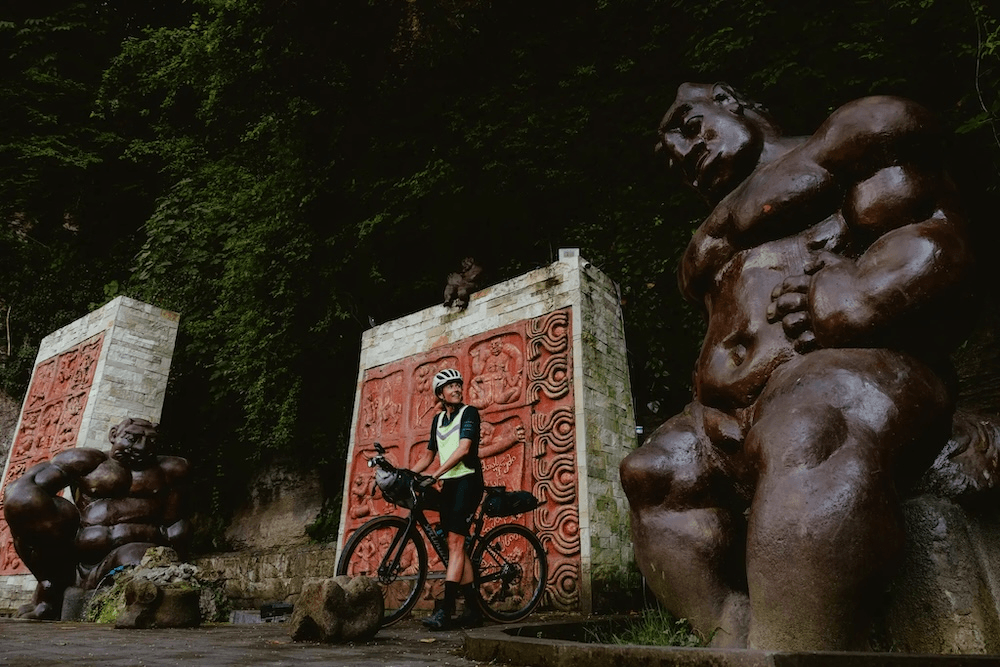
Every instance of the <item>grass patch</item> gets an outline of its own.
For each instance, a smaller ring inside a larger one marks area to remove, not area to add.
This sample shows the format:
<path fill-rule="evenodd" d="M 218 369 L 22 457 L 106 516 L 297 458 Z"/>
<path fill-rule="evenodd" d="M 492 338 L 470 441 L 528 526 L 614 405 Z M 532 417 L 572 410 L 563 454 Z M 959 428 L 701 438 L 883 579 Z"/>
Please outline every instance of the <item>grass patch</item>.
<path fill-rule="evenodd" d="M 676 619 L 668 613 L 660 609 L 645 609 L 640 617 L 623 628 L 602 630 L 587 629 L 591 641 L 598 643 L 660 646 L 693 647 L 703 646 L 709 641 L 698 636 L 691 628 L 686 619 Z"/>

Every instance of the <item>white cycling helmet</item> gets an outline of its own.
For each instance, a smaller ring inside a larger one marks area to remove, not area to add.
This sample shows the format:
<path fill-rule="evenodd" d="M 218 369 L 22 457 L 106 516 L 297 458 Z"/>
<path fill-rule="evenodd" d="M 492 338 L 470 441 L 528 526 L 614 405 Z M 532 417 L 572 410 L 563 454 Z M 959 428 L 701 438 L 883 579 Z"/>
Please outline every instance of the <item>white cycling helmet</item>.
<path fill-rule="evenodd" d="M 449 383 L 455 381 L 462 383 L 464 383 L 463 379 L 459 371 L 452 369 L 445 369 L 438 372 L 433 379 L 433 390 L 436 395 L 441 387 Z"/>

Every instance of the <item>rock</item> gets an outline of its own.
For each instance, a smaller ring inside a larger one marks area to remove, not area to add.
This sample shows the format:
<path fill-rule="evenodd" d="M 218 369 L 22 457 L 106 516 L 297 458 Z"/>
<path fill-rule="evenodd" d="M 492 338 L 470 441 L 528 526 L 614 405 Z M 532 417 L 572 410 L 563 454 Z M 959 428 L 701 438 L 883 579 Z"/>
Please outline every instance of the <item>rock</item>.
<path fill-rule="evenodd" d="M 186 586 L 160 586 L 147 579 L 136 578 L 130 581 L 125 588 L 126 609 L 115 621 L 115 628 L 172 628 L 197 627 L 202 620 L 199 606 L 200 590 Z"/>
<path fill-rule="evenodd" d="M 125 586 L 125 595 L 126 609 L 116 618 L 115 628 L 149 628 L 153 626 L 155 611 L 161 596 L 159 588 L 153 582 L 142 579 L 133 579 Z"/>
<path fill-rule="evenodd" d="M 361 641 L 373 638 L 379 630 L 384 613 L 384 602 L 381 590 L 372 578 L 339 576 L 332 579 L 311 580 L 304 585 L 291 617 L 289 633 L 294 641 L 318 641 L 327 643 Z"/>
<path fill-rule="evenodd" d="M 173 549 L 169 547 L 152 547 L 147 549 L 139 564 L 139 568 L 149 568 L 170 566 L 181 562 L 177 552 Z"/>
<path fill-rule="evenodd" d="M 200 599 L 201 593 L 200 589 L 194 589 L 186 587 L 175 587 L 169 586 L 161 589 L 163 596 L 159 606 L 156 610 L 154 620 L 154 627 L 161 628 L 177 628 L 196 627 L 200 625 L 201 621 Z"/>

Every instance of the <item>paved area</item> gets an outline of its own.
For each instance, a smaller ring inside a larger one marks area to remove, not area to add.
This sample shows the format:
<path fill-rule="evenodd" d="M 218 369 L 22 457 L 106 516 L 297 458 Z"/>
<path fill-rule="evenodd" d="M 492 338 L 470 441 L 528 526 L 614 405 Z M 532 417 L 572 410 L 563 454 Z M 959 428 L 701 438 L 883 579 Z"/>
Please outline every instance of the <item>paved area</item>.
<path fill-rule="evenodd" d="M 248 666 L 282 666 L 315 665 L 353 667 L 491 667 L 502 663 L 516 667 L 623 667 L 631 665 L 671 665 L 675 667 L 996 667 L 1000 662 L 999 656 L 927 656 L 886 653 L 787 653 L 767 651 L 653 647 L 587 643 L 580 640 L 581 624 L 548 621 L 520 626 L 493 626 L 474 631 L 429 633 L 414 619 L 382 630 L 373 641 L 363 644 L 333 645 L 291 642 L 285 624 L 220 625 L 194 629 L 158 630 L 118 630 L 108 625 L 77 623 L 44 623 L 0 618 L 0 667 L 73 667 Z"/>
<path fill-rule="evenodd" d="M 221 665 L 264 666 L 322 665 L 361 667 L 479 667 L 484 664 L 461 657 L 463 633 L 459 631 L 430 633 L 415 620 L 407 620 L 381 631 L 372 642 L 364 644 L 332 645 L 292 642 L 287 633 L 287 625 L 280 623 L 209 626 L 197 629 L 119 630 L 109 625 L 61 622 L 36 622 L 3 618 L 0 622 L 0 667 L 52 666 L 151 667 L 169 666 L 216 667 Z"/>

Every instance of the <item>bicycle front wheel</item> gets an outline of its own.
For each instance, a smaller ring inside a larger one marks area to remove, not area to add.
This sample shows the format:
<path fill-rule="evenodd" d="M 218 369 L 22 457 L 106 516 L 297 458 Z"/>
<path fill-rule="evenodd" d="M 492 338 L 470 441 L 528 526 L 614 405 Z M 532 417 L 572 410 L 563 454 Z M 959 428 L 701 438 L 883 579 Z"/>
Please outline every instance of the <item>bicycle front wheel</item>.
<path fill-rule="evenodd" d="M 427 575 L 427 552 L 423 541 L 416 533 L 416 529 L 406 533 L 407 522 L 398 516 L 383 516 L 368 521 L 354 532 L 347 542 L 337 565 L 337 575 L 366 576 L 375 579 L 382 590 L 385 603 L 385 609 L 382 625 L 388 626 L 402 619 L 417 603 Z"/>
<path fill-rule="evenodd" d="M 512 622 L 521 620 L 531 613 L 541 600 L 546 585 L 548 569 L 544 547 L 534 533 L 519 524 L 504 524 L 488 532 L 478 543 L 472 556 L 476 587 L 482 610 L 491 619 L 501 622 Z"/>

